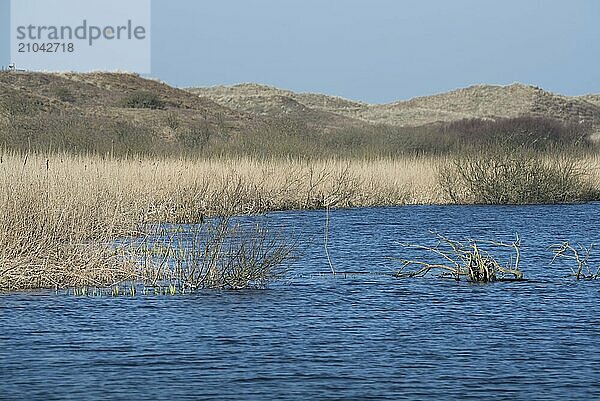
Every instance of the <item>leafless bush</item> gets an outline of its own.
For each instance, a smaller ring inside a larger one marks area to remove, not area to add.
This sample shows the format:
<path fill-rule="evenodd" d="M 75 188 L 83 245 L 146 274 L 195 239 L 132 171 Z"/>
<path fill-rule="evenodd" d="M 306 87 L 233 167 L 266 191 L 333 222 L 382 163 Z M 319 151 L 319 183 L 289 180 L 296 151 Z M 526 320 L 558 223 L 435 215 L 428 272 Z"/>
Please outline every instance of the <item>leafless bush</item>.
<path fill-rule="evenodd" d="M 582 202 L 595 199 L 598 195 L 575 159 L 567 156 L 546 157 L 526 151 L 512 151 L 506 149 L 497 151 L 471 154 L 450 159 L 438 169 L 438 182 L 448 198 L 452 203 L 501 204 L 526 204 Z"/>
<path fill-rule="evenodd" d="M 462 148 L 470 146 L 498 146 L 520 148 L 543 151 L 554 149 L 560 149 L 576 147 L 585 148 L 591 146 L 589 135 L 592 127 L 578 122 L 566 122 L 555 118 L 538 116 L 523 116 L 514 118 L 482 119 L 465 119 L 442 124 L 439 129 L 439 135 L 444 135 L 456 139 L 456 144 Z"/>
<path fill-rule="evenodd" d="M 240 289 L 251 287 L 263 287 L 273 280 L 280 278 L 287 272 L 287 263 L 293 256 L 295 245 L 290 243 L 281 233 L 272 231 L 258 224 L 248 227 L 233 222 L 227 217 L 220 217 L 196 226 L 187 227 L 185 235 L 173 234 L 164 235 L 159 241 L 152 243 L 150 248 L 144 248 L 143 259 L 146 269 L 146 283 L 155 286 L 173 286 L 182 292 L 193 291 L 203 288 Z"/>

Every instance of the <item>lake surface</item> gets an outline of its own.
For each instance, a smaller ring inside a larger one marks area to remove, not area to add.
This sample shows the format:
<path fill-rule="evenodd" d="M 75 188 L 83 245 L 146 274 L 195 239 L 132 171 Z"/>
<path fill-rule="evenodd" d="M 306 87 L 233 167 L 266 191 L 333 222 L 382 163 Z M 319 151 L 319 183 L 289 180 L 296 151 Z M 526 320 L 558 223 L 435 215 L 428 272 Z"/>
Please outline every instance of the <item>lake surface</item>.
<path fill-rule="evenodd" d="M 330 249 L 332 261 L 337 270 L 391 273 L 399 265 L 389 258 L 407 256 L 407 251 L 396 242 L 432 243 L 431 229 L 460 240 L 466 237 L 510 241 L 518 231 L 524 245 L 521 268 L 529 282 L 477 285 L 436 278 L 400 279 L 378 274 L 332 276 L 319 274 L 329 270 L 323 251 L 324 211 L 272 213 L 265 218 L 272 225 L 284 225 L 295 238 L 311 239 L 288 279 L 272 284 L 266 290 L 206 291 L 184 296 L 77 297 L 46 292 L 0 295 L 0 399 L 146 399 L 208 399 L 231 400 L 260 399 L 332 399 L 413 400 L 427 399 L 556 400 L 591 400 L 600 398 L 600 282 L 579 282 L 567 277 L 568 267 L 549 267 L 552 256 L 546 246 L 565 240 L 587 244 L 598 240 L 600 204 L 564 206 L 491 207 L 437 206 L 342 210 L 331 212 Z"/>

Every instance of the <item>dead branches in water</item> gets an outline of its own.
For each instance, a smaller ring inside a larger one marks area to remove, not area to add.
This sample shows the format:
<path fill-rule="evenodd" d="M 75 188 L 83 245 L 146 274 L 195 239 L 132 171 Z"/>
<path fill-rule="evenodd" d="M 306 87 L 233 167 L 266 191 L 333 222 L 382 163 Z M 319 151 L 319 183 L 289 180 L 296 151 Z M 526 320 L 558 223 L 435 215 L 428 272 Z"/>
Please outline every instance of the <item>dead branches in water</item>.
<path fill-rule="evenodd" d="M 578 280 L 582 279 L 593 280 L 600 278 L 600 265 L 594 274 L 589 265 L 590 256 L 594 246 L 592 243 L 589 247 L 582 246 L 580 243 L 574 246 L 567 242 L 553 245 L 549 249 L 553 251 L 554 255 L 551 264 L 555 262 L 558 259 L 570 261 L 574 261 L 577 266 L 576 269 L 570 266 L 571 272 L 570 276 L 574 277 Z"/>
<path fill-rule="evenodd" d="M 403 247 L 428 253 L 437 258 L 437 264 L 429 261 L 406 259 L 399 259 L 403 266 L 395 273 L 395 277 L 423 277 L 434 271 L 440 272 L 442 277 L 451 277 L 458 281 L 465 277 L 469 282 L 486 283 L 498 281 L 517 280 L 523 279 L 523 275 L 519 269 L 520 253 L 520 239 L 517 235 L 514 241 L 509 243 L 489 241 L 481 241 L 469 239 L 465 242 L 459 242 L 437 233 L 433 233 L 437 239 L 436 245 L 428 246 L 400 243 Z M 493 254 L 484 248 L 510 249 L 513 255 L 505 265 L 501 265 Z M 412 266 L 417 268 L 408 269 Z"/>

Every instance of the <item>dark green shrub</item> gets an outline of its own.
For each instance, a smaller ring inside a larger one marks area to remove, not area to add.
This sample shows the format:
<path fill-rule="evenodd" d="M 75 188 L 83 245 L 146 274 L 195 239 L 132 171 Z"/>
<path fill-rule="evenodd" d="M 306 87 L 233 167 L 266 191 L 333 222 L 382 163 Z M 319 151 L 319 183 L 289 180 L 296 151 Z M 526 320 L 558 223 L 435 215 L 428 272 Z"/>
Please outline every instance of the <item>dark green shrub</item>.
<path fill-rule="evenodd" d="M 152 92 L 144 91 L 136 91 L 128 94 L 120 100 L 119 105 L 121 107 L 130 108 L 155 109 L 162 109 L 165 107 L 165 103 L 160 99 L 158 95 Z"/>
<path fill-rule="evenodd" d="M 75 97 L 72 92 L 65 88 L 60 87 L 62 88 L 57 88 L 54 92 L 55 96 L 62 102 L 71 103 L 75 102 Z"/>
<path fill-rule="evenodd" d="M 176 130 L 180 127 L 181 123 L 180 119 L 177 113 L 173 112 L 169 112 L 166 116 L 164 121 L 166 126 L 175 131 Z"/>

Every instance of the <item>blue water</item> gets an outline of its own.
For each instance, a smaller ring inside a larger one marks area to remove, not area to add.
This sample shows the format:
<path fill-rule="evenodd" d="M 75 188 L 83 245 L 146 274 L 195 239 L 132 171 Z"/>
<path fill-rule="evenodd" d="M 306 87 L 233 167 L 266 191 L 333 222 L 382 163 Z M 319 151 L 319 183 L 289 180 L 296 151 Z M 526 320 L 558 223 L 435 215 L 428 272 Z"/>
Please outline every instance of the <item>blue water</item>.
<path fill-rule="evenodd" d="M 329 270 L 323 251 L 324 211 L 275 213 L 265 217 L 270 224 L 286 226 L 292 236 L 308 240 L 288 279 L 270 285 L 266 290 L 210 291 L 174 297 L 148 296 L 108 298 L 78 297 L 41 292 L 0 295 L 0 399 L 147 399 L 203 399 L 234 400 L 257 399 L 346 399 L 417 400 L 421 399 L 562 400 L 600 400 L 600 282 L 578 282 L 566 277 L 567 266 L 549 267 L 552 255 L 545 247 L 563 240 L 587 244 L 596 241 L 600 226 L 600 204 L 565 206 L 483 207 L 414 207 L 342 210 L 331 212 L 330 247 L 332 262 L 337 270 L 389 273 L 399 266 L 389 258 L 408 255 L 397 242 L 428 243 L 432 229 L 458 239 L 469 237 L 510 241 L 518 231 L 523 243 L 522 269 L 529 282 L 477 285 L 437 278 L 399 279 L 377 274 L 328 276 L 319 274 Z"/>

